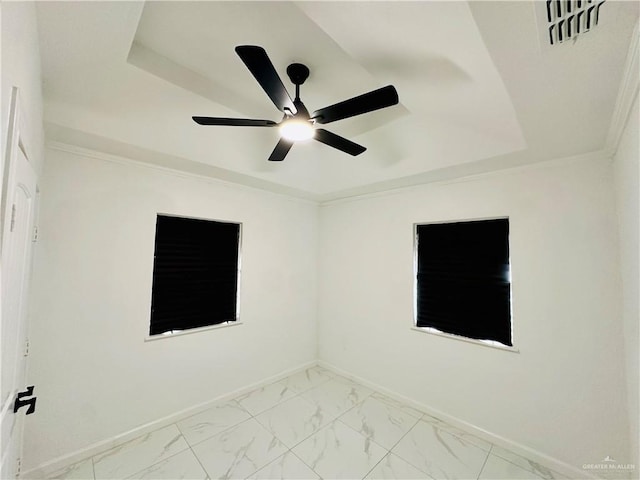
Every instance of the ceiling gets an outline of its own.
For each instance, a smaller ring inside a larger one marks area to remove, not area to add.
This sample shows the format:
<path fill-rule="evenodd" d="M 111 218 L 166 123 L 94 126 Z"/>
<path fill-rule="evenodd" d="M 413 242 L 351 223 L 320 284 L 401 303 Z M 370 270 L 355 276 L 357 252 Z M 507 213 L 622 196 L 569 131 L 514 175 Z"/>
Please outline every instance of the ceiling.
<path fill-rule="evenodd" d="M 305 198 L 322 201 L 604 150 L 639 10 L 638 2 L 606 1 L 597 27 L 575 39 L 552 47 L 545 43 L 544 2 L 309 2 L 39 2 L 37 7 L 45 98 L 45 126 L 49 143 L 75 146 L 161 166 Z M 392 83 L 399 92 L 399 105 L 327 125 L 327 129 L 368 147 L 364 154 L 355 158 L 316 142 L 296 144 L 283 163 L 266 161 L 278 140 L 277 129 L 199 126 L 190 119 L 192 115 L 262 118 L 280 121 L 281 116 L 233 50 L 242 43 L 263 46 L 293 97 L 294 89 L 285 73 L 288 63 L 306 63 L 312 73 L 301 89 L 301 97 L 311 111 Z"/>

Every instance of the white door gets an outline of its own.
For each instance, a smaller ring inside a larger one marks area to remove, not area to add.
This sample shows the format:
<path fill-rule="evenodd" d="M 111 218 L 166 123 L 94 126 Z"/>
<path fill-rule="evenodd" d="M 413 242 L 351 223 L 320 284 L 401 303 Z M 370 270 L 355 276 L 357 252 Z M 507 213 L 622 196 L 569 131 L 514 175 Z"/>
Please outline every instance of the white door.
<path fill-rule="evenodd" d="M 31 255 L 34 236 L 34 223 L 36 207 L 36 175 L 27 158 L 18 131 L 9 136 L 10 143 L 5 161 L 9 163 L 5 173 L 3 198 L 4 210 L 2 225 L 2 246 L 0 270 L 1 304 L 0 338 L 1 344 L 0 364 L 1 376 L 0 390 L 1 412 L 1 452 L 0 479 L 14 479 L 19 471 L 18 460 L 21 456 L 24 409 L 15 414 L 13 410 L 14 402 L 17 392 L 25 389 L 27 333 L 27 297 L 31 264 Z M 17 120 L 13 126 L 18 127 Z"/>

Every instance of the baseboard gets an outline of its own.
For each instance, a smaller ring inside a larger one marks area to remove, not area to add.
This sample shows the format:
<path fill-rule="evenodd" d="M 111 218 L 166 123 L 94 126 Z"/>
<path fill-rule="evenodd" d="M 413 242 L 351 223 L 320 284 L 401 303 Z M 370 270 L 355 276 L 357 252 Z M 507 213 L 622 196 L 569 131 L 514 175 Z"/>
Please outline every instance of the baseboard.
<path fill-rule="evenodd" d="M 570 478 L 591 479 L 599 478 L 581 469 L 524 445 L 488 431 L 430 406 L 399 394 L 373 382 L 341 369 L 323 360 L 319 360 L 318 365 L 331 371 L 377 391 L 426 413 L 468 432 L 491 443 L 511 451 Z"/>
<path fill-rule="evenodd" d="M 315 360 L 284 371 L 260 381 L 246 386 L 236 390 L 174 413 L 159 419 L 134 428 L 128 431 L 73 452 L 54 459 L 22 473 L 20 478 L 30 479 L 47 478 L 50 474 L 67 467 L 75 463 L 121 445 L 136 438 L 172 424 L 208 409 L 216 404 L 227 401 L 249 392 L 316 365 Z"/>
<path fill-rule="evenodd" d="M 123 444 L 136 438 L 177 422 L 183 419 L 201 412 L 216 404 L 227 401 L 253 390 L 277 381 L 288 376 L 316 365 L 320 366 L 377 391 L 475 435 L 491 443 L 509 450 L 570 478 L 596 479 L 598 478 L 587 472 L 548 455 L 514 441 L 493 433 L 425 404 L 399 394 L 371 381 L 341 369 L 323 360 L 309 362 L 281 372 L 268 378 L 164 417 L 113 437 L 93 444 L 69 454 L 61 456 L 23 473 L 20 478 L 47 478 L 50 474 L 87 458 Z"/>

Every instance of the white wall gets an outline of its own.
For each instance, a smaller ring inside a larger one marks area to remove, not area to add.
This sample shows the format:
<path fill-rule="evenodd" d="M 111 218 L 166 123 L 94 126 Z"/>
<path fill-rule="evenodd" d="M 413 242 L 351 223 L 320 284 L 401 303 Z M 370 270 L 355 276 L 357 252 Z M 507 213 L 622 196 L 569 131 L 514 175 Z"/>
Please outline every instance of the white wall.
<path fill-rule="evenodd" d="M 43 116 L 42 107 L 41 75 L 35 2 L 2 2 L 0 6 L 1 26 L 1 112 L 1 143 L 2 147 L 0 167 L 4 161 L 12 86 L 17 86 L 20 90 L 20 97 L 25 123 L 25 131 L 27 152 L 36 172 L 40 172 L 42 167 L 44 138 L 42 120 Z M 0 171 L 0 181 L 2 177 L 3 167 Z"/>
<path fill-rule="evenodd" d="M 622 323 L 619 302 L 618 250 L 611 166 L 604 159 L 545 164 L 461 181 L 418 187 L 375 197 L 333 203 L 320 208 L 319 358 L 323 361 L 504 438 L 581 468 L 583 463 L 598 463 L 608 454 L 623 464 L 630 455 L 625 390 Z M 411 330 L 413 302 L 413 223 L 494 217 L 510 217 L 514 342 L 520 353 L 509 352 Z"/>
<path fill-rule="evenodd" d="M 140 166 L 115 163 L 48 149 L 41 185 L 42 206 L 33 299 L 32 350 L 30 381 L 38 386 L 38 421 L 27 422 L 26 470 L 138 426 L 233 391 L 316 359 L 316 280 L 318 207 L 312 203 L 198 178 L 181 177 Z M 157 212 L 243 222 L 240 320 L 245 324 L 147 342 L 156 216 Z"/>
<path fill-rule="evenodd" d="M 640 414 L 639 398 L 640 356 L 639 348 L 640 296 L 640 257 L 639 253 L 640 237 L 640 196 L 639 192 L 640 176 L 640 144 L 639 140 L 640 128 L 640 116 L 638 95 L 636 98 L 614 159 L 614 173 L 620 237 L 620 259 L 622 282 L 624 330 L 625 341 L 626 371 L 628 383 L 628 399 L 630 418 L 631 451 L 636 453 L 632 463 L 640 465 L 639 451 L 640 452 L 639 432 Z"/>

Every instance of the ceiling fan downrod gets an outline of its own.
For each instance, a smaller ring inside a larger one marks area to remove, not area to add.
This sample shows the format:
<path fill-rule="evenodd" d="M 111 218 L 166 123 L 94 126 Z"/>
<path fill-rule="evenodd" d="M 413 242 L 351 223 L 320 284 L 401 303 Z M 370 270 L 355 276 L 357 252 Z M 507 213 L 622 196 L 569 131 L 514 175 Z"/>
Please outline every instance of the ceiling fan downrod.
<path fill-rule="evenodd" d="M 299 95 L 300 85 L 304 84 L 310 73 L 308 67 L 303 64 L 297 63 L 293 63 L 288 66 L 286 71 L 292 83 L 295 85 L 296 89 L 295 101 L 300 101 Z"/>

